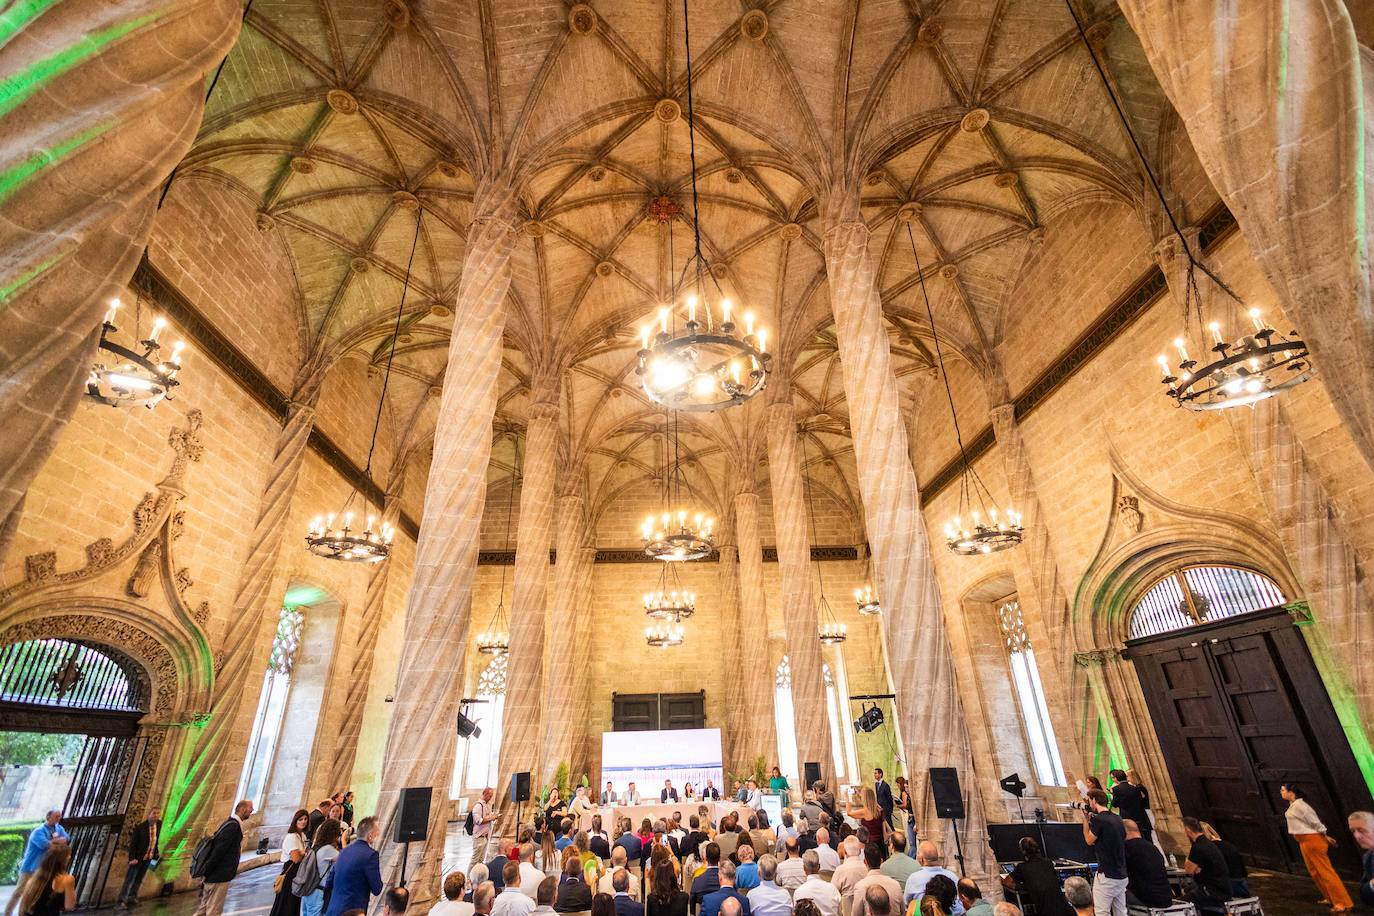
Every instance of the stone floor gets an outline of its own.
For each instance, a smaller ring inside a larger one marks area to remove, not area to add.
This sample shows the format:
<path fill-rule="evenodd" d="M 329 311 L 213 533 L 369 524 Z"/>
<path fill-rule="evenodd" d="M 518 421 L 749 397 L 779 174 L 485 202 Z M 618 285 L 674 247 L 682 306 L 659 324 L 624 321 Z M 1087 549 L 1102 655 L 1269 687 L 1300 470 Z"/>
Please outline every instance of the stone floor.
<path fill-rule="evenodd" d="M 1320 916 L 1331 911 L 1315 902 L 1319 896 L 1308 877 L 1252 870 L 1250 881 L 1251 890 L 1260 897 L 1266 916 Z M 273 880 L 278 870 L 274 866 L 256 868 L 242 874 L 232 883 L 226 899 L 225 916 L 265 916 L 271 909 Z M 192 916 L 196 902 L 195 893 L 184 893 L 145 902 L 134 911 L 135 916 Z M 445 845 L 444 870 L 466 865 L 470 856 L 471 839 L 462 832 L 460 824 L 456 823 L 450 825 Z"/>

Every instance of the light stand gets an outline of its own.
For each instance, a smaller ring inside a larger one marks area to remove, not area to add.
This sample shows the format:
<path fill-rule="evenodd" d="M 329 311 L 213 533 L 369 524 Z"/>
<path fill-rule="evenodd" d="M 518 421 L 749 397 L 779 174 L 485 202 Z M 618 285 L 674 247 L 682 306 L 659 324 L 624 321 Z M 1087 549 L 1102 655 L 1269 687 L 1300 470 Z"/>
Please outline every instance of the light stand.
<path fill-rule="evenodd" d="M 966 876 L 965 864 L 962 852 L 962 848 L 957 818 L 950 818 L 953 828 L 956 851 L 955 858 L 959 866 L 959 871 L 961 878 Z"/>

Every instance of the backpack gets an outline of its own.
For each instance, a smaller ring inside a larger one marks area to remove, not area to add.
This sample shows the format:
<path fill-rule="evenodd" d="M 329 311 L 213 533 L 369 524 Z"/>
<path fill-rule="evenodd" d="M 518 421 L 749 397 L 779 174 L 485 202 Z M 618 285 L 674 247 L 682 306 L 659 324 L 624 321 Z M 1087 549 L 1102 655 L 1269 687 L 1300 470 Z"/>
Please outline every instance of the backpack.
<path fill-rule="evenodd" d="M 463 827 L 464 832 L 469 836 L 473 835 L 475 828 L 475 821 L 473 811 L 470 809 L 467 814 Z"/>
<path fill-rule="evenodd" d="M 294 895 L 302 898 L 310 896 L 323 884 L 324 879 L 334 864 L 333 859 L 329 862 L 322 874 L 319 869 L 317 850 L 312 848 L 299 865 L 291 886 L 291 890 Z"/>
<path fill-rule="evenodd" d="M 194 879 L 204 878 L 214 847 L 214 840 L 224 825 L 223 822 L 214 834 L 202 837 L 198 842 L 192 854 L 190 869 L 190 876 Z"/>

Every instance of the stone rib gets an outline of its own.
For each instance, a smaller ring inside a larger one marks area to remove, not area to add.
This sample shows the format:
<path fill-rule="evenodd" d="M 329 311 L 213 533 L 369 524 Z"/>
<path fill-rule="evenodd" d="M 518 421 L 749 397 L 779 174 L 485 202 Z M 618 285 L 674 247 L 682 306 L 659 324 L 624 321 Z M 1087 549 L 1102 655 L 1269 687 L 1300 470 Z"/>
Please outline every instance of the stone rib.
<path fill-rule="evenodd" d="M 958 768 L 968 816 L 960 824 L 968 871 L 979 878 L 993 874 L 984 838 L 984 817 L 966 721 L 958 687 L 914 471 L 908 459 L 908 444 L 883 316 L 867 245 L 869 233 L 862 221 L 832 218 L 825 235 L 824 251 L 866 523 L 883 611 L 882 619 L 908 776 L 913 782 L 918 826 L 929 836 L 944 836 L 944 825 L 937 819 L 929 790 L 928 767 L 951 766 Z"/>
<path fill-rule="evenodd" d="M 14 35 L 0 42 L 0 79 L 16 89 L 0 106 L 0 223 L 0 346 L 0 427 L 7 431 L 0 449 L 0 527 L 21 509 L 22 497 L 51 452 L 80 400 L 108 299 L 121 293 L 146 244 L 162 184 L 193 141 L 203 110 L 204 76 L 230 49 L 239 31 L 239 6 L 227 0 L 125 0 L 74 0 L 31 13 Z M 9 14 L 24 17 L 23 7 L 13 7 Z"/>
<path fill-rule="evenodd" d="M 804 762 L 818 762 L 827 785 L 836 786 L 823 677 L 823 659 L 818 635 L 819 619 L 817 600 L 812 584 L 810 527 L 794 407 L 790 401 L 778 401 L 767 408 L 767 443 L 769 458 L 769 474 L 784 610 L 784 621 L 792 679 L 792 693 L 799 773 Z"/>

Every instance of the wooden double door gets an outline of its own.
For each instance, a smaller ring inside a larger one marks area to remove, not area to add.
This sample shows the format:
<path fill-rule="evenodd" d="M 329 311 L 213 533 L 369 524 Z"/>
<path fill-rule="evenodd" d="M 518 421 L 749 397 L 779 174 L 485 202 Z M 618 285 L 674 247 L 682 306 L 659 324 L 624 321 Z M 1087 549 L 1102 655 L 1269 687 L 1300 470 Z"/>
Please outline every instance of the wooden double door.
<path fill-rule="evenodd" d="M 1280 785 L 1289 781 L 1303 787 L 1309 801 L 1340 845 L 1333 852 L 1333 862 L 1343 873 L 1359 875 L 1359 860 L 1344 821 L 1350 811 L 1371 809 L 1371 796 L 1303 637 L 1285 609 L 1278 608 L 1127 642 L 1127 656 L 1135 665 L 1183 814 L 1209 822 L 1256 865 L 1293 870 L 1302 868 L 1299 852 L 1287 835 Z"/>

